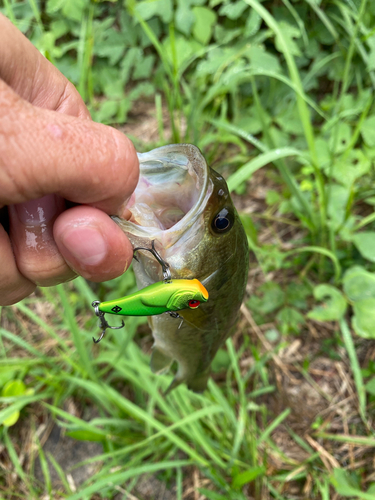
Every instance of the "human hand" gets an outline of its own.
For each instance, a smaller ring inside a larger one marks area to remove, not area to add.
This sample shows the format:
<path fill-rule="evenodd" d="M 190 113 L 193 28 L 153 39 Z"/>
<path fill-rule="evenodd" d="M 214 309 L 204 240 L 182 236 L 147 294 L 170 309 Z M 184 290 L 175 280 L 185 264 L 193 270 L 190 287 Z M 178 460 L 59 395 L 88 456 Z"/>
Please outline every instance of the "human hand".
<path fill-rule="evenodd" d="M 31 294 L 36 285 L 48 286 L 70 280 L 78 274 L 92 281 L 104 281 L 120 276 L 132 261 L 132 246 L 122 231 L 106 214 L 121 215 L 127 200 L 135 189 L 139 173 L 138 159 L 134 147 L 127 137 L 113 128 L 92 122 L 88 110 L 73 85 L 50 63 L 38 51 L 5 17 L 0 14 L 0 208 L 8 206 L 9 230 L 0 225 L 0 305 L 12 304 Z M 65 200 L 71 202 L 79 205 L 68 208 Z"/>

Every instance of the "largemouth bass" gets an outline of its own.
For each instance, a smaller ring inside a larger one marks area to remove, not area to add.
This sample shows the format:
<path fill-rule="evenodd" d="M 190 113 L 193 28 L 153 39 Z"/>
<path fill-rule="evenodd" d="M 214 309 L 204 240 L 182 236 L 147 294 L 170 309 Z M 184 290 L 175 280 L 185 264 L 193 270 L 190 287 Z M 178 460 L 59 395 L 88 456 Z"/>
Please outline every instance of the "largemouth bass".
<path fill-rule="evenodd" d="M 178 144 L 163 147 L 138 155 L 140 163 L 140 178 L 136 189 L 127 206 L 132 215 L 129 220 L 113 217 L 129 238 L 133 246 L 151 248 L 153 240 L 156 250 L 169 265 L 172 279 L 198 279 L 208 291 L 209 299 L 198 308 L 179 311 L 179 318 L 174 318 L 167 314 L 149 317 L 149 322 L 154 340 L 151 358 L 151 370 L 156 373 L 165 373 L 176 360 L 178 364 L 177 372 L 169 390 L 184 382 L 194 391 L 201 392 L 206 388 L 212 361 L 218 349 L 231 334 L 244 294 L 248 274 L 249 252 L 247 238 L 239 217 L 232 203 L 226 183 L 222 176 L 209 167 L 198 148 L 188 144 Z M 138 261 L 133 264 L 138 287 L 144 288 L 163 279 L 162 270 L 159 263 L 147 252 L 138 251 Z"/>

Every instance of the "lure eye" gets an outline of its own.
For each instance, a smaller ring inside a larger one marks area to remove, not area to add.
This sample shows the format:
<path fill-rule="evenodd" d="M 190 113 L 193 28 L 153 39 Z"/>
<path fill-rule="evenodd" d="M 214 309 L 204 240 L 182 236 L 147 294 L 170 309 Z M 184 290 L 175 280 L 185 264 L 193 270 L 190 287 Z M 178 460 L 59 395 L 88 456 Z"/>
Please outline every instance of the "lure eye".
<path fill-rule="evenodd" d="M 189 307 L 193 309 L 198 307 L 200 305 L 200 301 L 196 300 L 190 300 L 188 303 Z"/>
<path fill-rule="evenodd" d="M 224 233 L 230 230 L 233 225 L 234 221 L 234 215 L 232 211 L 231 211 L 227 208 L 223 208 L 215 217 L 213 220 L 211 225 L 214 232 L 219 233 Z"/>

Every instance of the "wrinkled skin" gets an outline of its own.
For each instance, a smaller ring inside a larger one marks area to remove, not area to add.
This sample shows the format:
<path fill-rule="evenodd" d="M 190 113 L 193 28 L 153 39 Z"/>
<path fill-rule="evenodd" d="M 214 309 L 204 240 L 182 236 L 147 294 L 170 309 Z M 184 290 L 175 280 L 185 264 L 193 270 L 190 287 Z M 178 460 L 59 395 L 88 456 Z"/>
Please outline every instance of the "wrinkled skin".
<path fill-rule="evenodd" d="M 180 311 L 181 318 L 173 318 L 166 314 L 150 317 L 149 322 L 155 340 L 151 362 L 151 369 L 157 373 L 165 373 L 175 359 L 178 364 L 177 374 L 169 390 L 184 382 L 194 391 L 201 392 L 206 388 L 211 363 L 217 351 L 231 333 L 244 295 L 248 272 L 249 252 L 246 234 L 231 200 L 225 180 L 208 166 L 198 149 L 191 145 L 172 145 L 157 149 L 143 155 L 139 155 L 141 175 L 139 186 L 146 185 L 142 180 L 143 172 L 150 173 L 150 158 L 158 157 L 157 162 L 152 165 L 155 170 L 171 172 L 167 175 L 163 174 L 157 181 L 146 182 L 147 197 L 152 197 L 153 183 L 160 185 L 164 179 L 169 189 L 182 193 L 180 198 L 173 195 L 170 200 L 167 193 L 153 204 L 153 209 L 162 213 L 169 202 L 180 206 L 171 208 L 172 215 L 177 213 L 175 224 L 165 230 L 159 220 L 150 222 L 150 217 L 146 216 L 146 223 L 154 227 L 141 227 L 142 221 L 134 197 L 127 208 L 138 213 L 136 223 L 114 218 L 127 235 L 134 246 L 151 247 L 151 242 L 155 239 L 155 246 L 162 257 L 170 266 L 172 278 L 195 278 L 201 281 L 209 293 L 209 300 L 197 309 Z M 134 266 L 138 287 L 142 288 L 162 279 L 161 267 L 148 252 L 140 252 Z M 228 209 L 232 223 L 226 231 L 218 231 L 213 222 L 224 207 Z M 166 216 L 166 226 L 170 226 L 170 217 Z M 179 164 L 174 166 L 172 159 L 176 157 Z M 186 161 L 180 176 L 179 170 L 184 162 L 183 157 Z M 173 186 L 173 177 L 177 180 Z"/>

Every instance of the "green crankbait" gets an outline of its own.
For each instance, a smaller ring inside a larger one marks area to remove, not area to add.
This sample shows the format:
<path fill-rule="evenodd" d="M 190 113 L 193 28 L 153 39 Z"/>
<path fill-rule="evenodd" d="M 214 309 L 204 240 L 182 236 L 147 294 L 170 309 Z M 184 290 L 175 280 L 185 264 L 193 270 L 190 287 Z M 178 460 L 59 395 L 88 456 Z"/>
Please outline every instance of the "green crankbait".
<path fill-rule="evenodd" d="M 207 302 L 208 298 L 208 293 L 206 289 L 198 279 L 170 279 L 169 266 L 164 262 L 156 251 L 153 244 L 152 249 L 143 249 L 151 252 L 162 266 L 164 275 L 164 280 L 150 285 L 134 293 L 124 297 L 105 302 L 95 301 L 92 304 L 95 310 L 95 314 L 99 317 L 102 330 L 101 336 L 97 340 L 93 339 L 96 344 L 104 337 L 106 329 L 118 329 L 124 327 L 124 321 L 121 326 L 116 327 L 110 326 L 104 318 L 104 313 L 127 316 L 147 316 L 158 315 L 164 313 L 170 313 L 173 317 L 178 317 L 177 311 L 189 308 L 192 309 L 198 308 L 201 302 Z"/>

